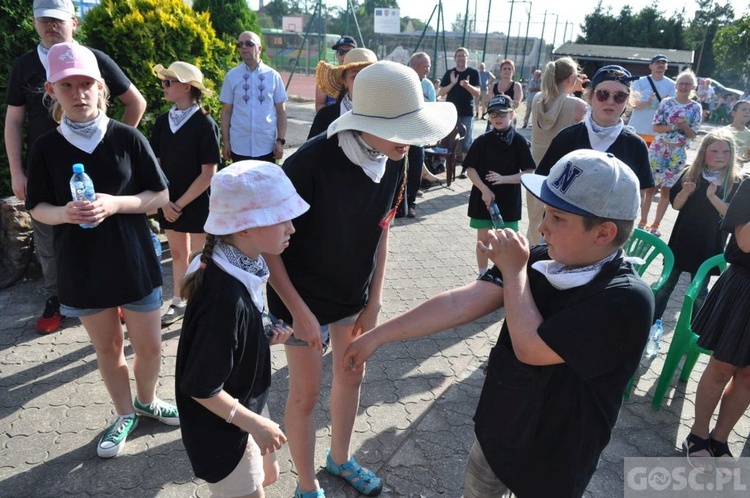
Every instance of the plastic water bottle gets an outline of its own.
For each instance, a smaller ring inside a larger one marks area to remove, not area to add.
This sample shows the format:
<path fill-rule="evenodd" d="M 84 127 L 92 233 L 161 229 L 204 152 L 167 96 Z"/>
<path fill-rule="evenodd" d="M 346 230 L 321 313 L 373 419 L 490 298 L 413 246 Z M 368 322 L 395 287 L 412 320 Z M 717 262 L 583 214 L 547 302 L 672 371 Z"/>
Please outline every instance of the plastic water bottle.
<path fill-rule="evenodd" d="M 85 172 L 84 166 L 80 163 L 73 164 L 73 175 L 70 181 L 70 186 L 72 197 L 74 201 L 94 201 L 96 197 L 93 183 L 91 179 Z M 98 225 L 91 225 L 82 223 L 79 225 L 83 228 L 94 228 Z"/>
<path fill-rule="evenodd" d="M 504 222 L 499 209 L 495 201 L 492 201 L 489 207 L 489 211 L 494 229 L 498 230 L 504 228 Z"/>
<path fill-rule="evenodd" d="M 663 327 L 661 319 L 657 319 L 651 328 L 645 352 L 645 356 L 649 358 L 656 356 L 659 352 L 660 344 L 662 338 L 663 332 Z"/>

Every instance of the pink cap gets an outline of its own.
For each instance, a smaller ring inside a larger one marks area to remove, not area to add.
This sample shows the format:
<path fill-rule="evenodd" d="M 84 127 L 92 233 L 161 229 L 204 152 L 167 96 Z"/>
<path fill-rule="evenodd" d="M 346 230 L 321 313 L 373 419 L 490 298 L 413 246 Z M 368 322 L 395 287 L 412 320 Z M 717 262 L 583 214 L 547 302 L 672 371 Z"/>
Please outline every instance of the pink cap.
<path fill-rule="evenodd" d="M 93 52 L 87 48 L 75 42 L 66 42 L 53 45 L 48 52 L 48 58 L 49 64 L 47 70 L 47 80 L 51 83 L 55 83 L 65 78 L 72 76 L 86 76 L 103 83 L 97 60 Z"/>

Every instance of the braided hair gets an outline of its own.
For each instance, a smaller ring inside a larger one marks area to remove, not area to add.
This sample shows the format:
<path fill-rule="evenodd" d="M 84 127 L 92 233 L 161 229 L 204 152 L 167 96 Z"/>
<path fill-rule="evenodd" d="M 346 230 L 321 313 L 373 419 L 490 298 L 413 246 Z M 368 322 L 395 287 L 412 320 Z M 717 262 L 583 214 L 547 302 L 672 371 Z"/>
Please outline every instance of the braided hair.
<path fill-rule="evenodd" d="M 200 265 L 198 269 L 183 279 L 180 291 L 183 298 L 189 300 L 197 294 L 202 286 L 204 276 L 207 266 L 212 263 L 212 257 L 216 243 L 220 237 L 212 234 L 207 234 L 205 243 L 200 256 Z"/>

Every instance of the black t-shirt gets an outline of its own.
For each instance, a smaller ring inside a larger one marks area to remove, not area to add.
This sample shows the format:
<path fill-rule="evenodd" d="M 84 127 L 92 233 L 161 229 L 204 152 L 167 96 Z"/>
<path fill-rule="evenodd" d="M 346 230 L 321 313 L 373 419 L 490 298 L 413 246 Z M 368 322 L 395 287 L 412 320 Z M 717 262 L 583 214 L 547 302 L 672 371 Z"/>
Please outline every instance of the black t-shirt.
<path fill-rule="evenodd" d="M 533 262 L 550 259 L 545 246 L 535 246 L 528 265 L 529 284 L 536 304 L 544 320 L 538 330 L 541 339 L 566 362 L 549 366 L 533 366 L 522 363 L 515 356 L 506 320 L 489 358 L 487 374 L 475 417 L 475 433 L 492 470 L 518 497 L 581 497 L 596 467 L 599 457 L 609 440 L 619 412 L 625 388 L 637 367 L 651 327 L 654 304 L 653 292 L 631 266 L 619 257 L 603 266 L 599 274 L 588 285 L 566 290 L 555 289 L 541 273 L 531 268 Z M 492 268 L 491 276 L 502 277 L 496 268 Z"/>
<path fill-rule="evenodd" d="M 246 407 L 250 409 L 250 399 L 262 396 L 271 384 L 271 365 L 269 343 L 263 332 L 261 313 L 255 306 L 249 293 L 243 284 L 212 262 L 207 265 L 201 288 L 189 302 L 185 314 L 176 357 L 175 384 L 176 402 L 179 410 L 182 439 L 196 476 L 210 482 L 218 482 L 230 474 L 237 465 L 246 448 L 248 433 L 219 417 L 195 401 L 193 397 L 205 399 L 215 396 L 223 389 Z"/>
<path fill-rule="evenodd" d="M 722 229 L 727 232 L 732 234 L 724 253 L 726 261 L 730 263 L 744 268 L 750 271 L 750 253 L 742 251 L 738 245 L 734 233 L 736 226 L 750 222 L 750 178 L 743 179 L 743 181 L 732 200 L 722 223 Z"/>
<path fill-rule="evenodd" d="M 58 271 L 58 287 L 60 303 L 77 308 L 110 308 L 142 299 L 163 283 L 145 214 L 116 214 L 107 218 L 94 229 L 85 229 L 76 224 L 65 223 L 53 226 L 55 255 Z M 92 179 L 96 192 L 114 195 L 135 195 L 147 190 L 157 192 L 167 189 L 167 181 L 145 137 L 134 128 L 110 119 L 105 136 L 90 155 L 72 145 L 55 129 L 39 137 L 30 151 L 26 207 L 29 211 L 41 202 L 62 207 L 72 200 L 69 184 L 74 163 L 82 163 L 88 176 Z"/>
<path fill-rule="evenodd" d="M 26 143 L 30 147 L 38 137 L 57 126 L 56 122 L 50 116 L 49 108 L 44 102 L 46 75 L 46 71 L 39 58 L 37 48 L 17 58 L 13 64 L 9 77 L 6 98 L 6 104 L 20 107 L 24 105 L 28 122 L 27 137 Z M 99 50 L 90 48 L 96 57 L 101 74 L 109 89 L 111 95 L 120 96 L 130 88 L 131 82 L 125 74 L 111 58 Z"/>
<path fill-rule="evenodd" d="M 463 166 L 475 169 L 483 181 L 487 173 L 496 172 L 502 175 L 513 175 L 525 170 L 534 170 L 535 166 L 528 143 L 524 137 L 514 132 L 513 140 L 508 144 L 497 136 L 497 133 L 492 130 L 477 138 L 473 143 L 464 160 Z M 522 213 L 521 188 L 520 183 L 512 184 L 492 185 L 485 181 L 495 195 L 495 200 L 505 221 L 517 221 L 521 219 Z M 473 185 L 470 195 L 468 210 L 468 216 L 475 219 L 487 220 L 491 219 L 488 211 L 483 201 L 481 191 Z"/>
<path fill-rule="evenodd" d="M 451 84 L 451 73 L 456 72 L 458 75 L 457 83 L 449 91 L 446 97 L 446 101 L 454 104 L 457 110 L 457 116 L 474 116 L 474 96 L 467 90 L 460 86 L 460 81 L 468 78 L 470 85 L 478 87 L 480 83 L 478 70 L 468 67 L 463 71 L 459 71 L 455 68 L 448 70 L 444 75 L 439 86 L 445 87 Z"/>
<path fill-rule="evenodd" d="M 316 114 L 313 121 L 307 138 L 308 140 L 326 131 L 329 125 L 337 119 L 341 114 L 341 105 L 338 101 L 334 103 L 327 105 L 321 108 Z"/>
<path fill-rule="evenodd" d="M 174 202 L 179 199 L 202 172 L 202 164 L 218 164 L 221 160 L 219 144 L 219 127 L 210 115 L 204 115 L 200 110 L 194 113 L 175 134 L 170 130 L 168 113 L 163 114 L 157 118 L 151 137 L 150 143 L 169 182 L 170 201 Z M 208 215 L 209 196 L 208 189 L 183 208 L 182 214 L 174 224 L 164 218 L 163 211 L 159 210 L 161 227 L 187 233 L 202 233 L 204 224 Z"/>
<path fill-rule="evenodd" d="M 648 149 L 643 139 L 626 127 L 624 127 L 620 134 L 606 152 L 612 154 L 630 167 L 639 179 L 640 190 L 655 186 L 648 156 Z M 585 123 L 582 122 L 561 130 L 552 141 L 547 151 L 537 167 L 536 173 L 547 177 L 550 170 L 560 158 L 572 151 L 582 149 L 592 149 Z"/>
<path fill-rule="evenodd" d="M 296 231 L 291 238 L 290 245 L 281 255 L 292 284 L 321 324 L 327 324 L 358 313 L 367 303 L 370 285 L 376 265 L 377 247 L 383 232 L 380 223 L 393 204 L 394 195 L 401 188 L 404 175 L 404 161 L 389 162 L 380 183 L 373 182 L 360 167 L 350 162 L 339 146 L 337 134 L 329 139 L 320 134 L 306 143 L 283 163 L 283 168 L 301 197 L 310 204 L 310 210 L 293 220 Z M 267 293 L 269 308 L 274 315 L 291 324 L 293 318 L 273 289 L 269 286 Z"/>
<path fill-rule="evenodd" d="M 679 270 L 694 273 L 707 258 L 723 253 L 728 234 L 721 230 L 722 217 L 707 198 L 706 193 L 709 182 L 701 177 L 694 192 L 688 197 L 683 206 L 679 211 L 672 230 L 669 243 L 675 258 L 675 268 Z M 725 194 L 723 185 L 718 187 L 717 196 L 730 202 L 738 190 L 739 184 L 732 184 L 729 192 Z M 674 200 L 683 188 L 683 179 L 685 172 L 683 173 L 670 191 L 670 203 L 674 204 Z"/>

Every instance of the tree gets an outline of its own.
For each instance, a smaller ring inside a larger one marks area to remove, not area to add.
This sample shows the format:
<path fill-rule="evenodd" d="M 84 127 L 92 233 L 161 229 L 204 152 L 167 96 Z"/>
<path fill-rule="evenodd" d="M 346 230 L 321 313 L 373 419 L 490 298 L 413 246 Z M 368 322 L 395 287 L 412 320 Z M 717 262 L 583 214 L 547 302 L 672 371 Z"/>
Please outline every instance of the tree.
<path fill-rule="evenodd" d="M 193 0 L 193 10 L 197 12 L 210 12 L 211 24 L 217 35 L 226 41 L 235 39 L 242 31 L 251 31 L 261 34 L 261 28 L 256 15 L 249 7 L 246 0 Z M 277 0 L 272 3 L 285 3 L 281 0 Z M 279 18 L 279 25 L 281 21 Z"/>
<path fill-rule="evenodd" d="M 577 42 L 601 45 L 676 48 L 681 49 L 686 48 L 684 38 L 684 16 L 682 12 L 674 13 L 671 17 L 667 18 L 654 7 L 647 7 L 635 13 L 629 5 L 624 6 L 616 18 L 612 13 L 611 7 L 604 9 L 600 1 L 593 13 L 586 16 L 582 28 L 583 35 L 578 38 Z"/>
<path fill-rule="evenodd" d="M 721 74 L 716 75 L 716 67 L 713 49 L 713 41 L 718 29 L 731 24 L 734 18 L 734 12 L 730 2 L 723 5 L 714 4 L 712 0 L 697 0 L 699 8 L 686 31 L 687 45 L 696 52 L 695 70 L 702 76 L 717 76 L 721 79 Z"/>
<path fill-rule="evenodd" d="M 0 0 L 0 31 L 4 34 L 0 39 L 0 48 L 5 55 L 0 72 L 0 94 L 5 96 L 7 91 L 8 77 L 13 61 L 19 56 L 35 47 L 39 41 L 32 23 L 32 14 L 31 3 L 14 0 Z M 13 195 L 10 185 L 10 176 L 4 138 L 0 138 L 0 196 L 5 197 Z M 5 98 L 0 103 L 0 115 L 5 117 L 6 109 Z"/>
<path fill-rule="evenodd" d="M 718 29 L 712 43 L 715 60 L 722 69 L 724 73 L 722 77 L 732 81 L 740 79 L 740 76 L 750 73 L 750 60 L 748 60 L 748 54 L 750 54 L 750 15 L 744 15 L 743 17 L 728 25 Z"/>
<path fill-rule="evenodd" d="M 163 99 L 163 92 L 151 68 L 158 63 L 166 65 L 179 60 L 194 64 L 203 71 L 206 87 L 215 90 L 214 95 L 203 102 L 218 117 L 220 109 L 216 90 L 221 86 L 226 70 L 234 65 L 234 49 L 217 38 L 207 12 L 196 13 L 182 0 L 101 0 L 100 4 L 89 11 L 82 31 L 88 44 L 109 54 L 129 76 L 145 97 L 148 107 L 146 118 L 140 128 L 148 137 L 155 116 L 167 110 L 170 105 Z"/>

